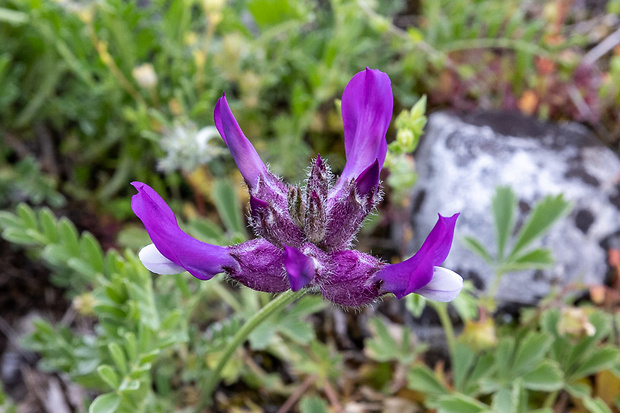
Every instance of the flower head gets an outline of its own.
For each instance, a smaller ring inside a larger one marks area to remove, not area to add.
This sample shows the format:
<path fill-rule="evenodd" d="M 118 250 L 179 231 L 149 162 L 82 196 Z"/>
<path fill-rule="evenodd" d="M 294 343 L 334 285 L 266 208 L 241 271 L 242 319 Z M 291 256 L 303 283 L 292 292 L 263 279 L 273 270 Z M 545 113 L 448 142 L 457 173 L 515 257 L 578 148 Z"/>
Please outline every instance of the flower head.
<path fill-rule="evenodd" d="M 378 70 L 366 69 L 353 77 L 343 92 L 342 104 L 347 162 L 342 174 L 335 181 L 327 162 L 318 155 L 303 186 L 288 185 L 271 173 L 237 123 L 224 96 L 219 99 L 215 108 L 215 124 L 246 182 L 250 195 L 250 222 L 258 238 L 237 245 L 222 247 L 201 242 L 189 236 L 180 229 L 172 212 L 160 196 L 146 184 L 133 182 L 138 192 L 132 199 L 132 208 L 144 224 L 153 242 L 139 253 L 140 259 L 149 270 L 162 274 L 171 274 L 186 270 L 199 279 L 206 280 L 223 271 L 232 279 L 257 291 L 278 292 L 308 288 L 319 291 L 330 301 L 345 306 L 367 305 L 386 293 L 393 293 L 398 299 L 413 292 L 438 301 L 449 301 L 455 298 L 462 288 L 462 279 L 458 274 L 438 266 L 447 258 L 458 214 L 447 218 L 441 216 L 420 250 L 412 258 L 397 264 L 389 265 L 370 255 L 351 249 L 354 239 L 364 219 L 382 199 L 379 175 L 385 159 L 387 148 L 385 136 L 392 116 L 393 100 L 389 77 Z"/>

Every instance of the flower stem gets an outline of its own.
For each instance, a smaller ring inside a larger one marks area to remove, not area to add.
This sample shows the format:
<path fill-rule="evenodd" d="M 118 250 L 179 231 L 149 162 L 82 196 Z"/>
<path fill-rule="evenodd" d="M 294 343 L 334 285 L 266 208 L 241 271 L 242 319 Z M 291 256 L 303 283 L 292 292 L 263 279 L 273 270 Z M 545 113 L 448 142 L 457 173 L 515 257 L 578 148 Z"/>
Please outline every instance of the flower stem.
<path fill-rule="evenodd" d="M 453 361 L 456 342 L 455 339 L 455 335 L 452 323 L 449 316 L 447 308 L 447 304 L 442 302 L 435 302 L 429 300 L 428 303 L 434 308 L 438 315 L 446 336 L 446 338 L 451 358 Z"/>
<path fill-rule="evenodd" d="M 200 403 L 196 411 L 199 412 L 206 406 L 211 403 L 211 397 L 214 390 L 219 382 L 221 373 L 229 360 L 239 346 L 244 342 L 254 329 L 274 313 L 280 310 L 290 303 L 303 296 L 307 291 L 305 288 L 297 292 L 294 292 L 290 290 L 281 294 L 267 304 L 251 317 L 244 324 L 237 332 L 232 339 L 227 345 L 214 370 L 209 373 L 209 377 L 206 386 L 203 390 Z"/>

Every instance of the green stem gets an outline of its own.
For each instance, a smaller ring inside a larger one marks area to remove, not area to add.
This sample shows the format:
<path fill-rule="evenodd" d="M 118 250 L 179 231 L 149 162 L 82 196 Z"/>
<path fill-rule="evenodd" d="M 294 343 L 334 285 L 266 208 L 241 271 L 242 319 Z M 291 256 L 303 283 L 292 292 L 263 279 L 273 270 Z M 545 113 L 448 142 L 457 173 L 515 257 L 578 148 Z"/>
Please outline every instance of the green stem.
<path fill-rule="evenodd" d="M 451 359 L 454 360 L 454 355 L 455 347 L 456 343 L 454 330 L 448 312 L 448 308 L 446 303 L 440 302 L 428 301 L 429 304 L 434 308 L 438 315 L 443 328 L 446 335 L 446 338 Z"/>
<path fill-rule="evenodd" d="M 559 393 L 559 391 L 557 390 L 552 392 L 546 397 L 546 398 L 543 405 L 544 408 L 550 408 L 554 405 L 556 400 Z"/>
<path fill-rule="evenodd" d="M 281 294 L 271 301 L 245 322 L 225 348 L 223 354 L 214 370 L 209 373 L 209 377 L 206 386 L 203 390 L 200 402 L 196 412 L 200 412 L 206 406 L 210 404 L 213 391 L 219 382 L 221 373 L 229 360 L 236 350 L 247 338 L 255 328 L 256 328 L 270 316 L 274 313 L 282 309 L 287 305 L 304 295 L 307 291 L 305 288 L 297 292 L 294 292 L 290 290 Z"/>
<path fill-rule="evenodd" d="M 494 281 L 481 301 L 486 310 L 493 314 L 496 308 L 495 297 L 500 284 L 502 278 L 505 273 L 501 268 L 497 268 L 495 272 L 495 276 Z"/>
<path fill-rule="evenodd" d="M 467 39 L 452 41 L 442 46 L 441 49 L 444 52 L 461 51 L 473 49 L 499 48 L 506 49 L 520 50 L 530 54 L 553 59 L 553 58 L 548 51 L 541 47 L 522 40 L 501 38 L 479 38 L 475 39 Z"/>

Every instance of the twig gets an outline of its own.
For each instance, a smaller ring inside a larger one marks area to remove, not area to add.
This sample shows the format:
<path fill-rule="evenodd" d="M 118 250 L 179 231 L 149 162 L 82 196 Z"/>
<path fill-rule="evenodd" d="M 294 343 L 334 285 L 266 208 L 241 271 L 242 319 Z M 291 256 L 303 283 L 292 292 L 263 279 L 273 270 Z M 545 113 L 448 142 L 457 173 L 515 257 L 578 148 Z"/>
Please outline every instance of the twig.
<path fill-rule="evenodd" d="M 329 400 L 331 404 L 334 408 L 336 412 L 342 412 L 343 408 L 340 404 L 338 400 L 338 398 L 334 390 L 329 381 L 327 378 L 324 382 L 324 386 L 323 386 L 325 393 Z"/>
<path fill-rule="evenodd" d="M 290 396 L 277 412 L 278 413 L 287 413 L 294 405 L 297 401 L 306 391 L 317 379 L 317 375 L 309 375 L 302 383 Z"/>
<path fill-rule="evenodd" d="M 8 323 L 4 318 L 0 316 L 0 331 L 6 336 L 10 343 L 14 346 L 16 351 L 21 355 L 30 363 L 35 364 L 36 360 L 33 355 L 23 350 L 19 344 L 18 339 L 17 340 L 18 335 L 12 327 Z"/>
<path fill-rule="evenodd" d="M 598 60 L 598 59 L 611 50 L 617 45 L 620 44 L 620 28 L 615 31 L 588 52 L 581 61 L 582 64 L 591 65 Z"/>
<path fill-rule="evenodd" d="M 592 119 L 592 110 L 584 99 L 579 90 L 572 83 L 568 88 L 569 95 L 573 103 L 578 110 L 581 116 L 585 119 Z"/>

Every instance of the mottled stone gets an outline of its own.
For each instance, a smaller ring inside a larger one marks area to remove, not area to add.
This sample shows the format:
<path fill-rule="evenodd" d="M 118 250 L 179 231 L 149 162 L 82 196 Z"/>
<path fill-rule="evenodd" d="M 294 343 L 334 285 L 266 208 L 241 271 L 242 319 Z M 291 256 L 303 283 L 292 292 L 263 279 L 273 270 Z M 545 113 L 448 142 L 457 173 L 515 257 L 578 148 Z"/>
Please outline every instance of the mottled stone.
<path fill-rule="evenodd" d="M 444 215 L 461 212 L 455 235 L 455 244 L 445 264 L 471 279 L 480 287 L 488 288 L 494 277 L 493 271 L 484 261 L 464 247 L 460 240 L 467 235 L 476 237 L 495 252 L 495 233 L 490 208 L 490 201 L 497 185 L 511 185 L 519 200 L 517 223 L 518 228 L 536 203 L 547 195 L 564 194 L 565 198 L 573 203 L 572 213 L 554 225 L 551 231 L 536 244 L 551 248 L 556 259 L 553 268 L 540 271 L 524 271 L 507 274 L 501 282 L 497 297 L 502 302 L 533 303 L 548 293 L 553 286 L 564 286 L 572 282 L 599 284 L 604 281 L 607 270 L 606 247 L 620 232 L 620 161 L 614 152 L 602 144 L 585 128 L 577 124 L 557 125 L 548 124 L 516 114 L 506 113 L 484 113 L 462 116 L 446 113 L 435 113 L 430 118 L 427 132 L 416 155 L 419 180 L 413 196 L 413 223 L 417 233 L 411 250 L 420 245 L 433 226 L 438 211 Z"/>

